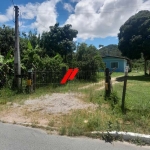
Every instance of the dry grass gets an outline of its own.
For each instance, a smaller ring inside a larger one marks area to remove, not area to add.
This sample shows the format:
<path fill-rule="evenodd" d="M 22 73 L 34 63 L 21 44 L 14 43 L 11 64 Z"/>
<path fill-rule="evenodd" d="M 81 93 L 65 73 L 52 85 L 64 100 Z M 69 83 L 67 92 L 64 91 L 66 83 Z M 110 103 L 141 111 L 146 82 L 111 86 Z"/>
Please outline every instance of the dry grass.
<path fill-rule="evenodd" d="M 150 91 L 149 84 L 149 77 L 144 77 L 135 73 L 134 72 L 134 77 L 132 73 L 128 80 L 127 84 L 126 105 L 126 111 L 127 109 L 126 115 L 122 115 L 120 104 L 121 106 L 121 101 L 123 86 L 123 81 L 113 85 L 113 90 L 117 91 L 116 95 L 119 99 L 118 103 L 114 105 L 113 100 L 114 102 L 114 96 L 107 100 L 104 99 L 104 90 L 96 90 L 104 84 L 91 84 L 87 88 L 87 84 L 79 83 L 69 83 L 65 86 L 63 86 L 53 89 L 49 88 L 49 93 L 53 93 L 54 91 L 58 93 L 64 93 L 66 92 L 71 93 L 72 91 L 77 93 L 76 97 L 83 101 L 87 103 L 93 103 L 98 105 L 98 107 L 94 109 L 91 108 L 87 109 L 77 110 L 73 110 L 66 114 L 60 113 L 54 114 L 56 113 L 44 113 L 39 109 L 32 111 L 27 108 L 23 107 L 22 108 L 24 100 L 22 102 L 18 101 L 20 106 L 17 107 L 18 111 L 10 106 L 4 105 L 0 105 L 0 114 L 1 120 L 6 121 L 8 118 L 5 116 L 9 115 L 15 118 L 11 121 L 17 123 L 17 118 L 22 119 L 22 122 L 31 123 L 33 127 L 45 126 L 50 132 L 54 127 L 58 130 L 61 135 L 66 134 L 71 136 L 76 135 L 82 135 L 87 132 L 94 131 L 92 130 L 103 131 L 110 130 L 125 131 L 136 132 L 150 134 L 150 118 L 149 92 Z M 28 98 L 32 99 L 37 96 L 33 94 L 32 96 L 28 96 Z M 45 91 L 40 93 L 45 96 Z M 81 86 L 86 86 L 86 88 L 81 88 Z M 48 91 L 46 89 L 46 94 Z"/>

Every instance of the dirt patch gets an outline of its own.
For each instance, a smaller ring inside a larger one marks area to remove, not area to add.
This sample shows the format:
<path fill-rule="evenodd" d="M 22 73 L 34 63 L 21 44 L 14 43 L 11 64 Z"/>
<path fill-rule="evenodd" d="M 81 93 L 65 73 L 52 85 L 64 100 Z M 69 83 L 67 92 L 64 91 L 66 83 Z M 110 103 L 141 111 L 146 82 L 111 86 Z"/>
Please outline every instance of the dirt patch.
<path fill-rule="evenodd" d="M 59 93 L 55 93 L 51 95 L 46 95 L 37 99 L 31 100 L 29 100 L 25 101 L 24 105 L 27 107 L 28 111 L 41 111 L 41 113 L 55 114 L 58 113 L 67 113 L 71 110 L 80 109 L 85 109 L 89 107 L 93 107 L 94 106 L 93 104 L 89 104 L 81 101 L 80 98 L 81 95 L 79 95 L 72 93 L 67 93 L 63 94 Z"/>
<path fill-rule="evenodd" d="M 6 109 L 0 113 L 0 120 L 2 121 L 16 123 L 29 123 L 41 125 L 46 125 L 52 120 L 57 120 L 58 123 L 61 115 L 67 114 L 74 110 L 83 109 L 87 109 L 89 108 L 94 109 L 98 106 L 91 103 L 86 103 L 81 100 L 83 97 L 84 96 L 78 93 L 53 93 L 52 95 L 48 95 L 42 96 L 38 98 L 34 99 L 29 99 L 23 102 L 25 103 L 21 105 L 16 103 L 11 103 L 13 104 L 8 103 L 7 108 L 8 109 Z"/>

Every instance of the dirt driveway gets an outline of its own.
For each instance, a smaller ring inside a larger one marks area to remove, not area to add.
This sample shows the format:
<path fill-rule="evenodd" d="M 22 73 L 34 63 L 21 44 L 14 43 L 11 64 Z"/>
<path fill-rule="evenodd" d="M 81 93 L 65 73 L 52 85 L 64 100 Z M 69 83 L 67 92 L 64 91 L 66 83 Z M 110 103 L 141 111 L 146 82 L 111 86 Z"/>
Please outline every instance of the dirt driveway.
<path fill-rule="evenodd" d="M 26 100 L 21 104 L 14 103 L 8 102 L 4 110 L 0 112 L 0 120 L 3 122 L 15 123 L 20 124 L 28 124 L 32 125 L 35 124 L 40 126 L 44 126 L 46 127 L 52 119 L 58 122 L 60 122 L 61 116 L 69 113 L 75 110 L 83 109 L 87 109 L 89 110 L 94 109 L 98 107 L 99 106 L 91 103 L 89 103 L 83 102 L 84 95 L 82 94 L 77 93 L 73 93 L 69 92 L 71 93 L 53 93 L 52 95 L 48 95 L 48 94 L 35 99 L 28 99 Z M 104 82 L 100 82 L 95 84 L 101 84 L 100 88 L 95 90 L 100 90 L 104 88 Z M 112 78 L 112 80 L 114 84 L 118 82 L 116 78 Z M 94 84 L 90 84 L 90 85 L 81 88 L 88 88 L 92 86 L 94 86 Z"/>
<path fill-rule="evenodd" d="M 74 110 L 81 109 L 86 109 L 91 108 L 89 109 L 94 109 L 98 106 L 91 103 L 86 103 L 82 101 L 83 95 L 76 93 L 53 93 L 52 95 L 48 95 L 42 96 L 38 98 L 34 99 L 29 99 L 23 102 L 25 103 L 21 104 L 7 102 L 6 109 L 1 112 L 0 115 L 0 120 L 4 122 L 16 123 L 21 124 L 37 124 L 43 126 L 47 126 L 51 118 L 55 118 L 62 115 L 69 113 Z"/>

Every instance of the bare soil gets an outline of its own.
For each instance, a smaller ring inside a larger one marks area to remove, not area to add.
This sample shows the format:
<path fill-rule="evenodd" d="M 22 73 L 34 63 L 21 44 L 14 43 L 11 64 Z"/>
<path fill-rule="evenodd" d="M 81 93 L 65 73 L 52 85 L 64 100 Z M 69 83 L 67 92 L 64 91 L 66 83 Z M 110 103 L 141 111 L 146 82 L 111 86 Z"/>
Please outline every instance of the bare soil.
<path fill-rule="evenodd" d="M 7 107 L 0 113 L 0 120 L 4 122 L 16 123 L 37 124 L 42 126 L 46 126 L 52 119 L 59 119 L 61 115 L 67 114 L 74 110 L 82 109 L 86 109 L 91 108 L 89 109 L 94 109 L 98 106 L 91 103 L 86 103 L 82 101 L 82 99 L 84 96 L 78 93 L 53 93 L 52 95 L 48 95 L 48 94 L 35 99 L 31 99 L 25 100 L 23 104 L 11 103 L 7 103 Z"/>
<path fill-rule="evenodd" d="M 39 126 L 43 126 L 47 127 L 49 124 L 53 124 L 53 122 L 57 122 L 57 126 L 62 123 L 61 122 L 62 116 L 71 113 L 71 112 L 76 110 L 87 109 L 90 111 L 97 108 L 99 106 L 98 105 L 91 103 L 87 103 L 83 101 L 85 95 L 78 93 L 73 93 L 69 92 L 71 93 L 54 93 L 51 95 L 47 95 L 49 94 L 33 99 L 28 99 L 24 101 L 25 102 L 21 104 L 8 102 L 4 109 L 0 111 L 0 121 L 5 122 L 21 124 L 27 124 Z M 104 81 L 97 83 L 96 84 L 100 85 L 100 88 L 94 90 L 100 90 L 104 88 Z M 120 82 L 120 78 L 118 81 L 116 78 L 112 78 L 113 84 Z M 82 87 L 82 89 L 91 87 L 95 85 L 95 84 L 89 84 L 88 86 Z"/>

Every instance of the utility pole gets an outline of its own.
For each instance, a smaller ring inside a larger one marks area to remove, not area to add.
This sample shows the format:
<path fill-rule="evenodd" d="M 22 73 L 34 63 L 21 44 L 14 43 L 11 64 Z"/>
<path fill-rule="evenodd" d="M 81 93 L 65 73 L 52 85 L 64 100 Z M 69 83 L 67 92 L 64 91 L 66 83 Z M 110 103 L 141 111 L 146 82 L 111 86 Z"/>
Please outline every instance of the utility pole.
<path fill-rule="evenodd" d="M 17 88 L 20 89 L 21 81 L 20 77 L 19 77 L 21 74 L 21 69 L 20 60 L 20 56 L 19 41 L 19 24 L 18 20 L 19 14 L 19 10 L 18 6 L 14 6 L 15 10 L 15 43 L 14 58 L 14 71 L 15 85 L 17 85 Z"/>

